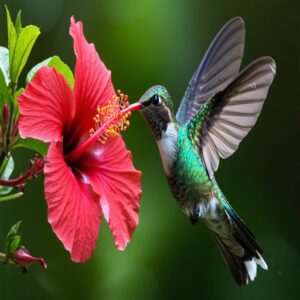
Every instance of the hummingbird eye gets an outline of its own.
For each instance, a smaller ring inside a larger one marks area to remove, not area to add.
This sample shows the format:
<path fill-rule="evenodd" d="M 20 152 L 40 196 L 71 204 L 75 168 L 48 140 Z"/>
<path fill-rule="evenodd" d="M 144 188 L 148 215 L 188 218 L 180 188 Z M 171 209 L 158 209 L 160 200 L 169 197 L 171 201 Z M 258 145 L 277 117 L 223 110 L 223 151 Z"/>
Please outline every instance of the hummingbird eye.
<path fill-rule="evenodd" d="M 155 94 L 156 95 L 152 96 L 151 101 L 154 105 L 157 105 L 161 103 L 161 99 L 159 95 Z"/>

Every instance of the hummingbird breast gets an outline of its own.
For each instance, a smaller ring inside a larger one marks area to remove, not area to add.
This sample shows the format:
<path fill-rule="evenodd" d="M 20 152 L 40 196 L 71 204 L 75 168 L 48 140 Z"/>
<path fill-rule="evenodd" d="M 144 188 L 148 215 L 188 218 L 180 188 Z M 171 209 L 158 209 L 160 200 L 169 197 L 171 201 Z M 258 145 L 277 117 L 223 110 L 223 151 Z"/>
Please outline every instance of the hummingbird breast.
<path fill-rule="evenodd" d="M 184 126 L 178 128 L 177 138 L 175 147 L 177 151 L 176 159 L 173 162 L 166 173 L 169 185 L 173 195 L 184 212 L 191 218 L 196 214 L 198 219 L 199 216 L 207 214 L 210 211 L 213 197 L 213 186 L 212 182 L 208 176 L 203 162 L 197 150 L 189 139 L 186 127 Z"/>
<path fill-rule="evenodd" d="M 176 161 L 178 157 L 177 141 L 178 139 L 178 130 L 176 124 L 172 122 L 171 122 L 167 124 L 166 130 L 161 132 L 161 138 L 157 140 L 157 144 L 159 149 L 160 154 L 164 170 L 167 176 L 170 174 L 170 171 Z"/>

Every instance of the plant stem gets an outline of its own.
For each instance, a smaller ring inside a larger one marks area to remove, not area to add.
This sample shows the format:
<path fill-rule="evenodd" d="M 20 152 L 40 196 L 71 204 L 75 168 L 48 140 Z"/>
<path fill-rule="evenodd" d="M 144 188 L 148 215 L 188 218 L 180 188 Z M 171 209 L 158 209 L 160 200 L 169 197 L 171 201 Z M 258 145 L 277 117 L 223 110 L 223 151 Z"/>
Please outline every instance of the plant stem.
<path fill-rule="evenodd" d="M 13 124 L 14 116 L 14 108 L 13 101 L 15 90 L 15 88 L 13 87 L 11 88 L 10 103 L 10 110 L 9 108 L 10 114 L 9 123 L 7 127 L 6 140 L 6 144 L 8 148 L 10 144 L 11 137 L 10 135 Z"/>
<path fill-rule="evenodd" d="M 19 185 L 24 182 L 31 177 L 31 176 L 40 174 L 43 170 L 44 164 L 44 159 L 42 158 L 37 158 L 32 165 L 25 173 L 25 174 L 15 179 L 10 179 L 6 180 L 4 179 L 0 179 L 0 184 L 1 186 L 14 187 Z"/>
<path fill-rule="evenodd" d="M 16 120 L 11 132 L 11 139 L 13 139 L 17 131 L 19 122 L 19 118 Z"/>
<path fill-rule="evenodd" d="M 13 99 L 15 94 L 16 88 L 16 84 L 12 84 L 12 82 L 10 88 L 10 92 L 9 99 L 10 97 L 9 106 L 9 119 L 8 124 L 5 124 L 5 133 L 4 131 L 0 134 L 2 134 L 2 147 L 0 157 L 0 167 L 1 167 L 3 163 L 5 158 L 9 152 L 9 148 L 11 139 L 10 133 L 13 125 L 14 118 Z"/>
<path fill-rule="evenodd" d="M 6 254 L 0 252 L 0 261 L 2 262 L 6 262 Z"/>
<path fill-rule="evenodd" d="M 0 198 L 0 202 L 8 201 L 11 200 L 16 199 L 22 196 L 23 194 L 23 192 L 19 192 L 19 193 L 12 194 L 7 196 L 1 197 Z"/>
<path fill-rule="evenodd" d="M 0 159 L 0 169 L 2 165 L 6 156 L 6 155 L 3 149 L 1 150 Z"/>
<path fill-rule="evenodd" d="M 12 187 L 16 186 L 22 183 L 28 179 L 32 174 L 31 175 L 30 169 L 26 171 L 25 174 L 15 179 L 11 179 L 7 180 L 3 179 L 0 179 L 0 184 L 1 186 Z"/>
<path fill-rule="evenodd" d="M 6 257 L 8 256 L 4 253 L 0 252 L 0 262 L 3 262 L 5 264 L 9 264 L 7 263 L 11 264 L 15 264 L 13 260 L 9 258 Z"/>

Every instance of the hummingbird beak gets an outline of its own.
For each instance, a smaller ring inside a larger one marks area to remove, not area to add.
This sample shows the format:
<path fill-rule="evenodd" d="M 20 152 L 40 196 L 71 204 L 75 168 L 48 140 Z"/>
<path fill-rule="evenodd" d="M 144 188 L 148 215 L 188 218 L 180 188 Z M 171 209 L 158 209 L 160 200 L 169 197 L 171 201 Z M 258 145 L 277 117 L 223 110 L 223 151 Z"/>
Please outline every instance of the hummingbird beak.
<path fill-rule="evenodd" d="M 148 106 L 149 106 L 149 105 L 151 101 L 147 100 L 146 100 L 142 97 L 143 98 L 139 98 L 141 99 L 139 100 L 134 104 L 138 104 L 141 106 L 137 109 L 142 109 Z"/>
<path fill-rule="evenodd" d="M 136 110 L 138 110 L 142 108 L 142 104 L 138 102 L 136 102 L 130 105 L 125 109 L 124 108 L 123 113 L 130 112 L 128 111 L 132 112 Z"/>

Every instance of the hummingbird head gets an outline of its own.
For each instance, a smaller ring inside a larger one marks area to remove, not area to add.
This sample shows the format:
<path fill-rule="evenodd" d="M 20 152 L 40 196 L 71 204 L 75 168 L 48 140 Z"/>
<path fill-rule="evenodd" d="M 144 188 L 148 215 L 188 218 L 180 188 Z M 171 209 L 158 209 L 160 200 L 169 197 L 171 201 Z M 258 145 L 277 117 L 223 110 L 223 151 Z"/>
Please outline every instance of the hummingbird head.
<path fill-rule="evenodd" d="M 140 110 L 157 140 L 160 140 L 162 136 L 162 133 L 166 131 L 168 124 L 172 122 L 175 122 L 175 118 L 173 112 L 173 105 L 171 97 L 167 90 L 162 86 L 154 86 L 147 90 L 138 102 L 141 106 Z"/>

